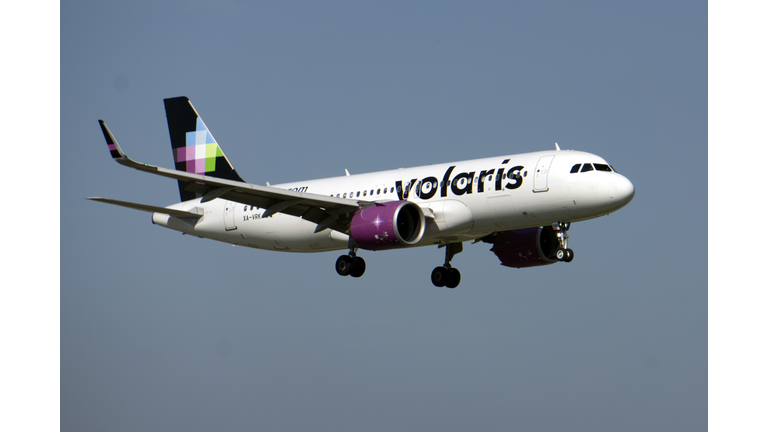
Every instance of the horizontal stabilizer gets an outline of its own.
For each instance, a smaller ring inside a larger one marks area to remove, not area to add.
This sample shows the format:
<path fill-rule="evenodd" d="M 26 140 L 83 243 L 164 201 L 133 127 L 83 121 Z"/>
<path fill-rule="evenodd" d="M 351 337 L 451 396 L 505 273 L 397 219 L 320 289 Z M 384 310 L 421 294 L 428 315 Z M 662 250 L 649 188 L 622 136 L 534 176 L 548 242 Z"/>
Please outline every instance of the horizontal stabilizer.
<path fill-rule="evenodd" d="M 154 206 L 128 202 L 111 199 L 95 197 L 90 197 L 86 199 L 111 204 L 134 209 L 154 213 L 161 213 L 180 218 L 193 218 L 197 219 L 203 216 L 202 214 L 186 211 L 171 209 L 163 207 Z"/>

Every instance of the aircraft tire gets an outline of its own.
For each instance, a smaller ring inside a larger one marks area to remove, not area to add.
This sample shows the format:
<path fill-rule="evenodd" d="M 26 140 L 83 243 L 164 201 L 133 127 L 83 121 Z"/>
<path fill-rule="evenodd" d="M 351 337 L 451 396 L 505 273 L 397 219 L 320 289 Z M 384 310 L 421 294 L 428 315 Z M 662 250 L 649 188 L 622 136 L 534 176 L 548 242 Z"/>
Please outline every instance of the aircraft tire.
<path fill-rule="evenodd" d="M 352 260 L 352 268 L 349 274 L 351 276 L 357 278 L 361 277 L 364 273 L 366 269 L 366 265 L 364 259 L 360 257 L 354 257 Z"/>
<path fill-rule="evenodd" d="M 557 260 L 559 261 L 563 261 L 566 259 L 567 255 L 566 249 L 558 248 L 555 255 Z"/>
<path fill-rule="evenodd" d="M 432 272 L 431 277 L 432 283 L 437 287 L 441 287 L 445 286 L 448 279 L 448 270 L 444 267 L 436 267 Z"/>
<path fill-rule="evenodd" d="M 454 268 L 450 268 L 448 272 L 448 279 L 446 282 L 445 286 L 452 289 L 457 287 L 460 283 L 461 277 L 459 270 Z"/>
<path fill-rule="evenodd" d="M 353 268 L 353 259 L 348 255 L 342 255 L 337 259 L 336 264 L 336 270 L 339 275 L 344 276 L 349 275 Z"/>
<path fill-rule="evenodd" d="M 565 262 L 570 262 L 572 261 L 574 257 L 574 253 L 572 249 L 571 250 L 570 248 L 565 250 L 566 254 L 566 256 L 564 259 Z"/>

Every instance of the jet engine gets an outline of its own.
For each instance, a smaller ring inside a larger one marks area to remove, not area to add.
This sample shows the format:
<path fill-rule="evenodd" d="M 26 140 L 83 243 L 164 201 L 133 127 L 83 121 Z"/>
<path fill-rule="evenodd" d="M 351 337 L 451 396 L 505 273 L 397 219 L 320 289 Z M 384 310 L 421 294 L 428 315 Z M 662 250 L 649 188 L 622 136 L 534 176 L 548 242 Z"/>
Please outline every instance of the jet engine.
<path fill-rule="evenodd" d="M 546 227 L 530 228 L 500 232 L 495 235 L 494 245 L 491 249 L 500 260 L 502 265 L 517 268 L 529 267 L 552 264 L 558 261 L 556 254 L 559 244 L 556 232 L 550 225 Z"/>
<path fill-rule="evenodd" d="M 350 234 L 359 248 L 370 250 L 382 250 L 412 246 L 416 244 L 422 239 L 425 228 L 425 217 L 420 207 L 412 202 L 404 201 L 396 201 L 392 202 L 378 203 L 364 209 L 359 210 L 353 215 L 350 228 Z"/>

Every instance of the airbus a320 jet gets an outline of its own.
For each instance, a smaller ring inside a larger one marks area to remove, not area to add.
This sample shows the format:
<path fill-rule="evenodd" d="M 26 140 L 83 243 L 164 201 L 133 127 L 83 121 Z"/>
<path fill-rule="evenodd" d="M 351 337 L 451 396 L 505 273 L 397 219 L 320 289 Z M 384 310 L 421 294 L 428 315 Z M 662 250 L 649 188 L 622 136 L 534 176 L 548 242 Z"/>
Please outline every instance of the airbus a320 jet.
<path fill-rule="evenodd" d="M 491 250 L 505 267 L 523 268 L 572 261 L 575 252 L 567 246 L 570 223 L 596 218 L 617 211 L 634 199 L 634 185 L 599 156 L 581 151 L 557 150 L 517 154 L 369 173 L 336 177 L 265 186 L 245 182 L 232 166 L 187 97 L 177 97 L 164 100 L 175 166 L 174 170 L 137 162 L 127 157 L 103 120 L 99 121 L 111 155 L 121 165 L 177 180 L 181 202 L 165 207 L 161 207 L 100 198 L 89 199 L 153 213 L 152 223 L 190 235 L 253 248 L 289 252 L 349 251 L 337 259 L 335 267 L 339 275 L 357 277 L 363 276 L 366 266 L 359 250 L 374 251 L 424 246 L 437 246 L 445 249 L 444 263 L 432 270 L 431 279 L 435 286 L 453 288 L 459 285 L 461 274 L 451 264 L 452 257 L 463 250 L 463 241 L 491 243 Z"/>

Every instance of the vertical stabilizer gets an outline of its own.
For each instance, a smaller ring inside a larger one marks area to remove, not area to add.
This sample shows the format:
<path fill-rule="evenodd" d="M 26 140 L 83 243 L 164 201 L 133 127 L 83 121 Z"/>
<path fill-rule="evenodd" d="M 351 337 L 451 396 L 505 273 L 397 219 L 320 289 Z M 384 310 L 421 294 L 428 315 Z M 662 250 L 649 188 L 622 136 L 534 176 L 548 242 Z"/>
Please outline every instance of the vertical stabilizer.
<path fill-rule="evenodd" d="M 243 181 L 232 166 L 187 97 L 178 97 L 174 98 L 164 99 L 165 108 L 176 170 L 236 181 Z M 179 181 L 179 189 L 182 202 L 201 196 L 193 191 L 194 187 L 189 182 Z"/>

